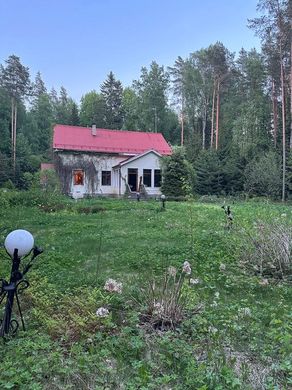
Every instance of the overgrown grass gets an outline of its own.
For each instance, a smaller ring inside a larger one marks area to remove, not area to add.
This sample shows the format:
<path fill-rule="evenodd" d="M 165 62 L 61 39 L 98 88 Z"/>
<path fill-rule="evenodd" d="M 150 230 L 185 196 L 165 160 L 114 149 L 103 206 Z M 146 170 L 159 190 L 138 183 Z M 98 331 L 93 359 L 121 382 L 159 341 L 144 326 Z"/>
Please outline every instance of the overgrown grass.
<path fill-rule="evenodd" d="M 148 389 L 287 389 L 292 386 L 291 373 L 291 287 L 290 283 L 270 280 L 268 285 L 261 285 L 259 277 L 246 271 L 240 264 L 240 247 L 243 239 L 238 232 L 240 226 L 252 234 L 256 220 L 272 223 L 276 220 L 292 225 L 292 213 L 288 206 L 255 202 L 235 202 L 230 205 L 235 218 L 234 228 L 230 231 L 225 230 L 225 216 L 219 199 L 217 203 L 181 202 L 167 202 L 165 211 L 161 212 L 160 202 L 141 202 L 118 200 L 86 200 L 76 202 L 63 199 L 51 203 L 56 207 L 40 207 L 38 203 L 30 207 L 27 201 L 20 201 L 0 210 L 0 240 L 2 244 L 7 233 L 15 228 L 23 228 L 32 232 L 38 245 L 45 249 L 28 275 L 31 285 L 21 298 L 28 330 L 1 344 L 0 371 L 0 389 Z M 198 279 L 200 283 L 189 286 L 187 306 L 189 310 L 176 330 L 163 332 L 146 328 L 141 320 L 141 302 L 145 289 L 154 278 L 158 284 L 169 265 L 179 268 L 186 259 L 192 266 L 192 278 Z M 113 306 L 112 297 L 102 288 L 108 278 L 113 278 L 123 283 L 123 292 Z M 99 319 L 94 313 L 99 306 L 114 307 L 109 317 Z M 0 259 L 0 277 L 8 276 L 10 263 Z M 199 305 L 202 309 L 196 313 L 193 309 Z"/>

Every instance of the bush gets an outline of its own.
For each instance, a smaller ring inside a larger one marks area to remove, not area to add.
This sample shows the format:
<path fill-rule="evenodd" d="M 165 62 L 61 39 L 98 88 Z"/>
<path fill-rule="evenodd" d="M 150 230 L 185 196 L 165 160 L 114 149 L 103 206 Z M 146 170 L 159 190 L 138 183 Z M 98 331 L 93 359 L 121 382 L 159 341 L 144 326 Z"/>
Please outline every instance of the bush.
<path fill-rule="evenodd" d="M 244 173 L 245 177 L 245 182 L 244 186 L 246 191 L 250 194 L 271 197 L 275 199 L 279 197 L 281 189 L 281 168 L 278 159 L 277 155 L 273 152 L 269 152 L 259 158 L 253 159 L 247 166 Z"/>
<path fill-rule="evenodd" d="M 292 227 L 278 223 L 268 224 L 261 222 L 257 222 L 257 230 L 255 234 L 250 234 L 245 232 L 246 239 L 244 243 L 248 244 L 243 247 L 243 258 L 244 264 L 262 277 L 271 277 L 279 279 L 283 279 L 287 278 L 291 279 L 292 275 L 292 257 L 291 253 L 292 245 Z"/>

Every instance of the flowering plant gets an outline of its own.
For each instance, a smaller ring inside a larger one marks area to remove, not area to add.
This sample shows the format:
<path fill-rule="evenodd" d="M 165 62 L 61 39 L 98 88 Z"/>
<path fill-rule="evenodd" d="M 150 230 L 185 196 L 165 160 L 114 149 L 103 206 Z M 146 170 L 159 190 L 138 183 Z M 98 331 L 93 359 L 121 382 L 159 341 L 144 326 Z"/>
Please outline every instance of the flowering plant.
<path fill-rule="evenodd" d="M 149 322 L 154 328 L 162 330 L 173 329 L 182 321 L 186 307 L 187 299 L 186 291 L 188 287 L 186 286 L 191 286 L 190 281 L 192 280 L 194 285 L 200 282 L 198 279 L 190 279 L 191 272 L 192 272 L 190 263 L 185 260 L 180 271 L 176 267 L 170 266 L 164 276 L 162 283 L 158 283 L 154 281 L 151 282 L 146 293 L 147 312 L 143 316 L 145 322 Z"/>

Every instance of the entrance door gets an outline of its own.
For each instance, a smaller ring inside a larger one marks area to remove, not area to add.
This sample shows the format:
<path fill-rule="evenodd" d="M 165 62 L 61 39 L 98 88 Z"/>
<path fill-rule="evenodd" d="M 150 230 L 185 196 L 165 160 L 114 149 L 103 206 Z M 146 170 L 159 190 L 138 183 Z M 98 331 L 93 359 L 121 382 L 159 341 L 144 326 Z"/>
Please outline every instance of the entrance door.
<path fill-rule="evenodd" d="M 137 191 L 138 179 L 138 169 L 134 168 L 129 168 L 128 171 L 128 184 L 131 189 L 132 192 L 136 192 Z"/>

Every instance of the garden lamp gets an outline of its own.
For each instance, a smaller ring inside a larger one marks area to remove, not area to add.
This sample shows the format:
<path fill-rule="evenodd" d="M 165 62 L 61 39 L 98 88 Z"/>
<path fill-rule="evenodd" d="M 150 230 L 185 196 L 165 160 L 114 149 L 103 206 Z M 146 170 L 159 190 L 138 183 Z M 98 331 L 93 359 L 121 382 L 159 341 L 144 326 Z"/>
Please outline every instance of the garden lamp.
<path fill-rule="evenodd" d="M 0 337 L 3 337 L 10 332 L 15 333 L 20 325 L 16 319 L 11 320 L 14 297 L 15 297 L 20 316 L 23 329 L 25 330 L 24 322 L 20 305 L 18 293 L 23 290 L 29 287 L 29 282 L 23 279 L 24 276 L 32 266 L 32 262 L 38 255 L 42 253 L 42 250 L 34 246 L 34 239 L 31 233 L 22 229 L 18 229 L 9 233 L 5 240 L 4 245 L 7 253 L 10 257 L 12 261 L 12 264 L 9 282 L 4 279 L 0 279 L 0 305 L 6 296 L 7 296 L 4 312 L 3 319 L 0 319 Z M 21 260 L 29 256 L 31 253 L 31 258 L 24 266 L 21 271 L 20 268 Z"/>
<path fill-rule="evenodd" d="M 164 210 L 165 206 L 166 197 L 163 193 L 160 198 L 162 203 L 162 207 Z"/>

